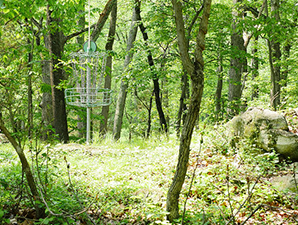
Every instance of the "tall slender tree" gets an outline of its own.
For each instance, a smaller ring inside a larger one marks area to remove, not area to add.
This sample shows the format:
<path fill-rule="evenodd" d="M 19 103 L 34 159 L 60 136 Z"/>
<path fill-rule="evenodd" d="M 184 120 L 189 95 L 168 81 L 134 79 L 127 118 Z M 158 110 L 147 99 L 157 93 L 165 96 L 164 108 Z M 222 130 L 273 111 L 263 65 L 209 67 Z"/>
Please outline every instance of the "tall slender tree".
<path fill-rule="evenodd" d="M 173 10 L 174 8 L 178 44 L 182 62 L 184 67 L 187 71 L 191 78 L 191 82 L 192 92 L 189 106 L 189 110 L 183 128 L 180 139 L 178 161 L 174 177 L 167 194 L 167 210 L 169 214 L 167 216 L 171 222 L 179 217 L 179 204 L 178 202 L 180 193 L 184 182 L 188 164 L 190 151 L 190 146 L 193 130 L 196 122 L 199 115 L 202 96 L 203 95 L 204 79 L 204 66 L 203 51 L 205 48 L 205 38 L 207 31 L 208 23 L 211 7 L 211 0 L 204 0 L 204 8 L 198 33 L 196 37 L 196 45 L 194 53 L 194 60 L 191 59 L 188 51 L 182 9 L 182 3 L 176 0 L 172 0 Z"/>
<path fill-rule="evenodd" d="M 77 121 L 78 135 L 81 139 L 82 138 L 85 136 L 86 132 L 86 120 L 85 111 L 83 108 L 79 108 L 78 122 Z M 85 27 L 86 19 L 85 14 L 83 9 L 79 11 L 80 16 L 78 21 L 77 23 L 79 28 L 84 29 Z M 78 36 L 77 37 L 77 42 L 80 46 L 84 46 L 83 45 L 85 41 L 85 37 L 84 33 Z M 85 6 L 82 7 L 85 8 Z"/>
<path fill-rule="evenodd" d="M 121 133 L 122 124 L 124 112 L 126 99 L 127 95 L 128 83 L 127 77 L 123 77 L 121 81 L 120 88 L 118 96 L 116 108 L 114 120 L 113 134 L 114 140 L 116 140 L 120 139 Z M 133 55 L 133 50 L 134 42 L 136 38 L 138 26 L 137 25 L 137 15 L 136 11 L 139 6 L 140 2 L 136 0 L 135 4 L 136 4 L 133 10 L 132 20 L 128 38 L 126 50 L 127 54 L 125 58 L 124 65 L 124 70 L 129 70 L 128 66 L 130 63 L 132 59 Z"/>
<path fill-rule="evenodd" d="M 279 63 L 281 59 L 281 49 L 278 34 L 273 31 L 273 35 L 269 41 L 268 42 L 269 53 L 269 57 L 271 76 L 271 82 L 272 86 L 271 93 L 271 105 L 276 111 L 280 104 L 280 100 L 281 84 L 280 85 L 281 77 L 281 70 L 280 63 Z M 280 11 L 279 13 L 280 5 L 280 1 L 278 0 L 271 0 L 271 17 L 274 19 L 275 23 L 279 23 L 280 19 Z"/>
<path fill-rule="evenodd" d="M 152 74 L 153 72 L 152 77 L 154 87 L 154 91 L 156 107 L 158 112 L 161 128 L 161 129 L 167 133 L 168 131 L 168 126 L 163 109 L 162 104 L 160 93 L 160 88 L 158 74 L 157 76 L 156 71 L 154 68 L 155 66 L 152 54 L 150 50 L 149 49 L 147 54 L 148 64 L 149 64 Z M 141 16 L 141 10 L 142 9 L 138 8 L 136 10 L 137 18 L 138 22 L 139 20 L 139 27 L 143 36 L 144 42 L 145 40 L 145 45 L 148 46 L 147 42 L 149 38 L 145 27 L 142 21 Z"/>
<path fill-rule="evenodd" d="M 189 98 L 190 95 L 189 90 L 189 76 L 188 72 L 184 67 L 181 79 L 181 93 L 179 101 L 179 106 L 176 124 L 176 132 L 178 137 L 179 137 L 181 129 L 181 125 L 184 120 L 185 120 L 186 116 L 185 111 L 186 113 L 187 108 L 187 104 L 186 103 Z M 186 44 L 189 51 L 189 44 L 192 31 L 195 24 L 199 16 L 203 9 L 203 7 L 200 7 L 195 13 L 195 14 L 192 19 L 188 28 L 187 29 L 187 44 Z"/>
<path fill-rule="evenodd" d="M 105 48 L 106 51 L 108 55 L 107 56 L 105 68 L 106 73 L 105 74 L 105 81 L 104 88 L 111 89 L 112 73 L 112 58 L 113 60 L 112 54 L 113 46 L 115 38 L 116 30 L 117 10 L 117 0 L 111 12 L 110 26 L 109 28 L 108 39 Z M 104 106 L 102 107 L 102 111 L 101 113 L 103 117 L 103 121 L 101 121 L 100 128 L 100 134 L 103 135 L 107 132 L 108 119 L 109 113 L 109 106 Z"/>

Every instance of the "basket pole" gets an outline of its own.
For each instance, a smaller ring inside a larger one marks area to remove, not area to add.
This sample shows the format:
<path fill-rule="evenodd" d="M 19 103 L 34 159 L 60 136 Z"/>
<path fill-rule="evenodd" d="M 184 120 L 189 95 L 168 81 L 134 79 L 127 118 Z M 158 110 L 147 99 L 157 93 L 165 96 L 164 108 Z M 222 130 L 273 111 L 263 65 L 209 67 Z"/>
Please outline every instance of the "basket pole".
<path fill-rule="evenodd" d="M 87 80 L 86 84 L 87 98 L 87 113 L 86 136 L 86 141 L 88 145 L 90 142 L 90 130 L 91 125 L 90 114 L 90 96 L 91 78 L 91 74 L 90 61 L 90 57 L 88 56 L 87 68 Z M 87 53 L 88 54 L 88 50 Z"/>

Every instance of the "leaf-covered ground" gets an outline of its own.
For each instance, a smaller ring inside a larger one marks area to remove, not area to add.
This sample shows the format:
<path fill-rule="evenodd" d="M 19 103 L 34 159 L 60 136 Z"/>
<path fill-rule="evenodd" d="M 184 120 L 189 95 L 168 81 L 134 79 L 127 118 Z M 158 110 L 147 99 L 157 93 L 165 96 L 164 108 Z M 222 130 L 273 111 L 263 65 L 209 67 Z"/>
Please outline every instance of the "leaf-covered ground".
<path fill-rule="evenodd" d="M 36 220 L 28 190 L 22 178 L 21 167 L 17 157 L 9 144 L 2 144 L 0 148 L 0 221 L 5 224 L 16 222 L 20 224 L 169 224 L 166 220 L 166 194 L 175 170 L 177 159 L 179 142 L 173 137 L 154 137 L 147 140 L 139 139 L 130 143 L 124 141 L 115 143 L 108 139 L 97 142 L 91 145 L 73 144 L 47 146 L 43 145 L 26 150 L 27 156 L 31 163 L 42 194 L 42 199 L 47 205 L 47 218 Z M 290 180 L 294 176 L 295 164 L 289 165 L 279 161 L 277 156 L 273 153 L 265 153 L 256 148 L 253 144 L 240 142 L 233 150 L 229 145 L 229 141 L 220 127 L 212 127 L 194 135 L 191 150 L 191 157 L 187 176 L 180 198 L 181 216 L 185 207 L 185 214 L 183 220 L 185 224 L 297 224 L 298 218 L 297 202 L 298 198 L 295 184 L 286 185 L 284 178 Z M 193 182 L 190 190 L 192 178 Z M 176 222 L 181 223 L 181 219 Z"/>

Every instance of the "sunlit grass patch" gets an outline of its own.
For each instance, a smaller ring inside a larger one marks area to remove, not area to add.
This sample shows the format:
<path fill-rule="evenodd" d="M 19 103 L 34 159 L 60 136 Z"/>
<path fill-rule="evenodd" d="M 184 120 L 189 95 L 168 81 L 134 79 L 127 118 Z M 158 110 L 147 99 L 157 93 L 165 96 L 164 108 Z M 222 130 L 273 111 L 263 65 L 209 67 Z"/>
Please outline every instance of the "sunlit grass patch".
<path fill-rule="evenodd" d="M 38 148 L 26 149 L 25 152 L 30 162 L 37 181 L 50 210 L 55 213 L 64 216 L 54 216 L 49 213 L 45 221 L 49 221 L 53 223 L 82 221 L 94 220 L 98 224 L 167 224 L 166 217 L 166 195 L 176 168 L 179 146 L 179 142 L 174 136 L 154 137 L 147 139 L 137 139 L 133 142 L 125 141 L 114 142 L 111 138 L 103 139 L 90 145 L 74 143 L 47 146 L 41 143 Z M 287 197 L 285 193 L 276 190 L 269 181 L 270 177 L 283 173 L 291 172 L 286 164 L 278 162 L 277 154 L 262 152 L 253 145 L 247 142 L 242 142 L 232 149 L 222 130 L 216 130 L 208 126 L 204 131 L 194 133 L 191 149 L 188 171 L 180 197 L 180 207 L 182 215 L 185 200 L 187 200 L 185 217 L 184 221 L 190 224 L 225 224 L 232 221 L 240 223 L 249 218 L 250 223 L 269 222 L 282 210 L 287 212 L 281 218 L 289 224 L 294 224 L 289 215 L 295 215 L 296 211 L 295 205 L 297 201 Z M 0 171 L 0 188 L 4 191 L 0 194 L 1 204 L 8 208 L 10 201 L 17 196 L 22 178 L 21 167 L 17 156 L 9 144 L 0 147 L 1 166 Z M 26 196 L 27 201 L 22 201 L 22 208 L 33 206 Z M 196 169 L 193 185 L 190 191 L 189 186 L 194 174 Z M 254 214 L 249 216 L 258 206 L 260 206 Z M 7 190 L 6 182 L 11 186 Z M 200 136 L 203 132 L 203 142 Z M 74 215 L 66 218 L 65 215 Z M 24 196 L 28 195 L 25 190 Z M 36 162 L 38 158 L 38 169 Z"/>

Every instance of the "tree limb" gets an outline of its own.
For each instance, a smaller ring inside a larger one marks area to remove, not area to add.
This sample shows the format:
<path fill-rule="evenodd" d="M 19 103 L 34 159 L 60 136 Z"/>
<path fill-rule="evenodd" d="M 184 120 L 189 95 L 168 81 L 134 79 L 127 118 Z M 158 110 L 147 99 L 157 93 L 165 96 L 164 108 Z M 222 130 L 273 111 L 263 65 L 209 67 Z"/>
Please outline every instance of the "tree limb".
<path fill-rule="evenodd" d="M 108 1 L 105 6 L 105 7 L 100 15 L 100 16 L 91 35 L 91 40 L 95 41 L 97 40 L 102 29 L 105 23 L 109 16 L 110 12 L 111 12 L 113 7 L 116 3 L 116 0 L 108 0 Z"/>
<path fill-rule="evenodd" d="M 182 6 L 181 2 L 174 0 L 172 0 L 172 2 L 175 14 L 175 20 L 177 31 L 178 45 L 180 53 L 183 66 L 186 70 L 187 70 L 188 74 L 192 74 L 194 70 L 194 65 L 191 59 L 190 58 L 188 51 L 188 46 L 185 34 L 185 29 L 183 17 L 182 12 Z"/>
<path fill-rule="evenodd" d="M 190 25 L 187 30 L 188 32 L 188 36 L 190 36 L 192 29 L 199 16 L 199 15 L 202 11 L 204 7 L 204 5 L 203 3 L 198 11 L 196 11 L 196 14 L 192 20 L 190 24 Z"/>
<path fill-rule="evenodd" d="M 89 27 L 85 28 L 79 31 L 73 33 L 65 37 L 65 42 L 66 42 L 71 39 L 77 36 L 78 36 L 83 33 L 87 31 L 88 31 Z M 95 24 L 94 24 L 90 26 L 90 30 L 91 29 L 95 27 Z"/>

